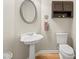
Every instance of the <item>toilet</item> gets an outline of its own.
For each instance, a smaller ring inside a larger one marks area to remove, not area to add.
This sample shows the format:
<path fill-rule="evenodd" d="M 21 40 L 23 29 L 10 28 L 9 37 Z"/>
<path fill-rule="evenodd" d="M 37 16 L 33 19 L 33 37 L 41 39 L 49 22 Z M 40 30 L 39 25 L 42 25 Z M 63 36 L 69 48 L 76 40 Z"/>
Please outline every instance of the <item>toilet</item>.
<path fill-rule="evenodd" d="M 56 33 L 57 44 L 59 45 L 59 51 L 62 56 L 63 59 L 74 59 L 74 51 L 72 47 L 67 44 L 68 34 L 69 33 Z"/>

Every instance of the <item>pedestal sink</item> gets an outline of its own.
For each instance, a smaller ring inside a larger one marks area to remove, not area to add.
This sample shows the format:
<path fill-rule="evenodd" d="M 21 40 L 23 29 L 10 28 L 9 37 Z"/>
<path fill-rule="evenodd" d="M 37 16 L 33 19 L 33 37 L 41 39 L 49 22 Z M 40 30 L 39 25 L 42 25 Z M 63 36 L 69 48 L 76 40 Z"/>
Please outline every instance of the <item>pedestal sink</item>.
<path fill-rule="evenodd" d="M 44 37 L 40 34 L 34 33 L 35 32 L 31 32 L 22 34 L 21 33 L 21 37 L 20 41 L 27 45 L 29 45 L 29 59 L 35 59 L 35 44 L 36 44 L 42 40 L 43 38 Z"/>

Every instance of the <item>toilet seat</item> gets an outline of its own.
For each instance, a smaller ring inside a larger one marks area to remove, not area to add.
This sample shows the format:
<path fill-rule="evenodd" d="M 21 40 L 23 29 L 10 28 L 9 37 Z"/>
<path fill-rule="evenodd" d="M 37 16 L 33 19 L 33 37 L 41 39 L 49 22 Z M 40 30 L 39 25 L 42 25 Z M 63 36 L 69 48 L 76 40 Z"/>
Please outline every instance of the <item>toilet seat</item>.
<path fill-rule="evenodd" d="M 66 44 L 61 44 L 63 45 L 60 45 L 61 52 L 62 52 L 66 54 L 71 56 L 75 54 L 74 53 L 73 48 Z"/>

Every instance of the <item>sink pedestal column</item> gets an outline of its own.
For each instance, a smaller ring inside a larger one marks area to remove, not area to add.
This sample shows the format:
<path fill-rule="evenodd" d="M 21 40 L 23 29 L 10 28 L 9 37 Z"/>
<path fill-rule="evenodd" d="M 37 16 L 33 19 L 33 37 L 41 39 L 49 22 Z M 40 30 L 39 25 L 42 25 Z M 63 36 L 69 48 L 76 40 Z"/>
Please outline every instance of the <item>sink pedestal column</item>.
<path fill-rule="evenodd" d="M 30 50 L 29 53 L 29 59 L 35 59 L 35 46 L 36 45 L 32 44 L 28 47 L 30 47 L 29 50 Z"/>

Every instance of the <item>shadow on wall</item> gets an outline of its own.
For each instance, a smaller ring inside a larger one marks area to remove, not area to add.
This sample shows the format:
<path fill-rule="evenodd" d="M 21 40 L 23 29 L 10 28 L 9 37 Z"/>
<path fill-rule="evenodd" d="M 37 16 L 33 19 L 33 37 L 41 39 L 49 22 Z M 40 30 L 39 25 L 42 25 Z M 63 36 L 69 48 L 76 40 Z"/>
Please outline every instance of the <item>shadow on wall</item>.
<path fill-rule="evenodd" d="M 69 34 L 68 40 L 68 44 L 73 48 L 73 40 L 71 36 Z"/>
<path fill-rule="evenodd" d="M 14 44 L 14 48 L 13 52 L 14 56 L 13 54 L 13 59 L 26 59 L 27 58 L 29 54 L 29 50 L 28 46 L 21 42 L 20 41 L 18 38 L 16 38 Z M 18 56 L 19 54 L 19 58 Z M 23 56 L 22 57 L 22 55 L 23 55 Z"/>

